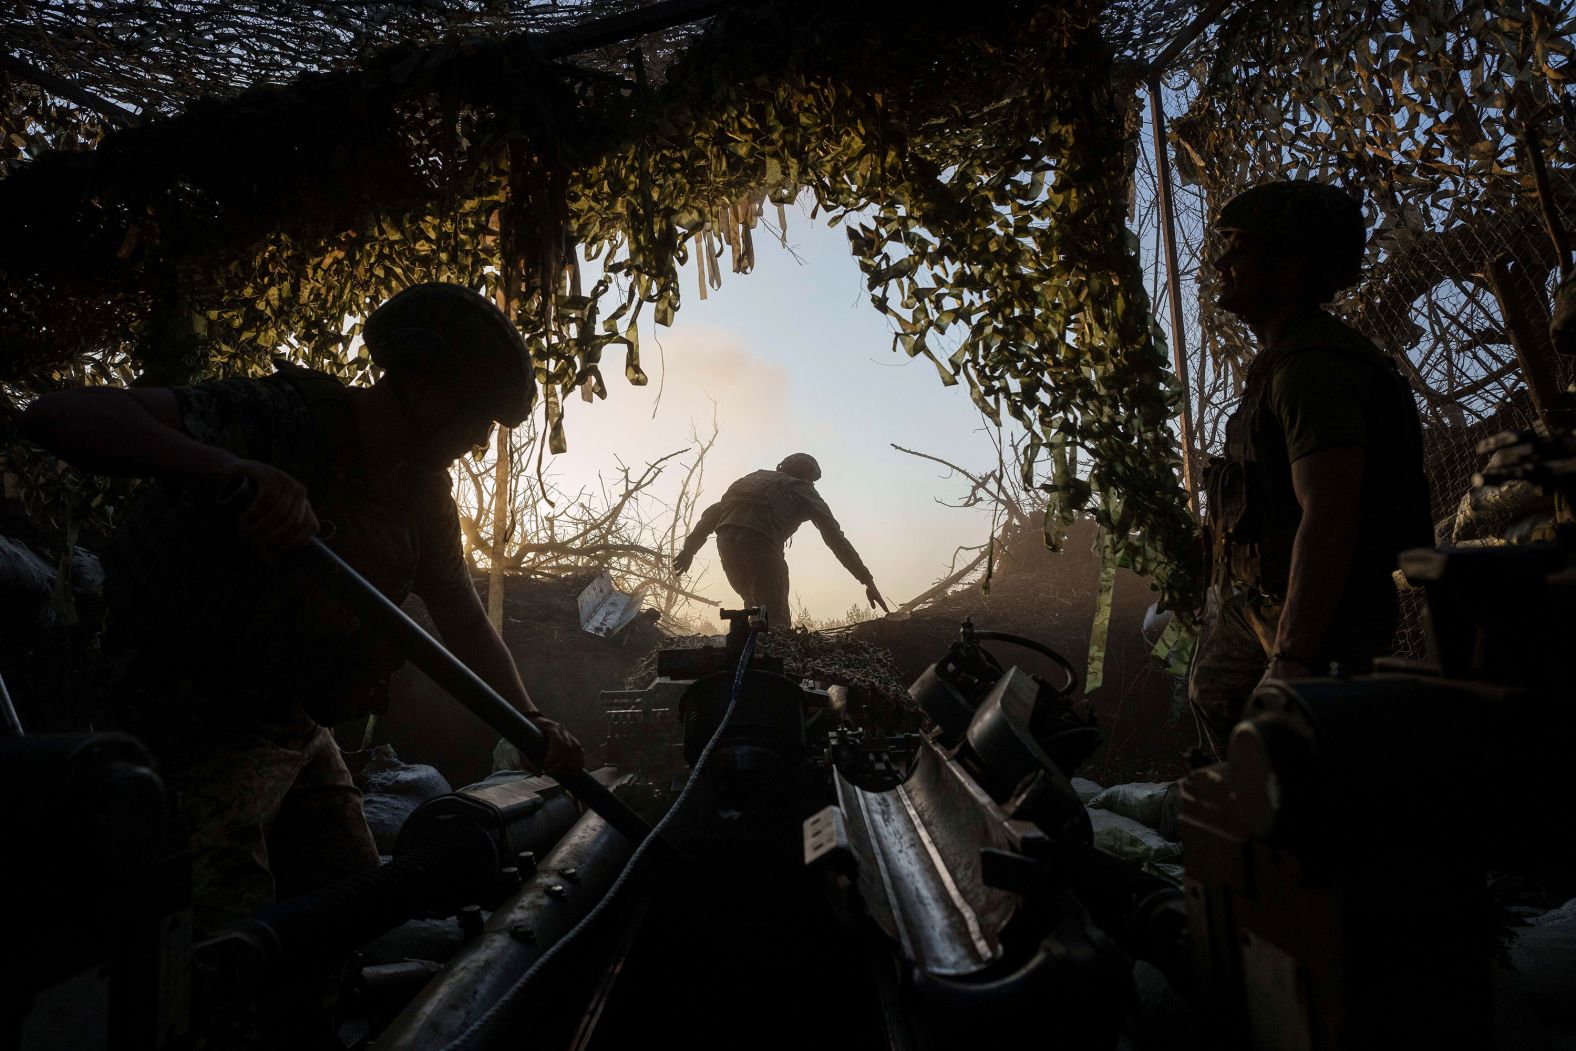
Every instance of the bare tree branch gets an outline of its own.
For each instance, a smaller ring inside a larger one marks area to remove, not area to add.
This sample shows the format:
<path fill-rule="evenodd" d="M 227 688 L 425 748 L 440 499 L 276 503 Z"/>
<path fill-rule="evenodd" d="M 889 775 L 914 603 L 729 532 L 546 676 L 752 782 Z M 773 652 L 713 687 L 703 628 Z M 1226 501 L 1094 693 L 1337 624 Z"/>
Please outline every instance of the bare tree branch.
<path fill-rule="evenodd" d="M 961 570 L 957 570 L 922 593 L 899 606 L 898 612 L 910 612 L 933 599 L 942 596 L 963 582 L 984 564 L 989 554 L 989 545 L 980 549 L 979 554 Z"/>

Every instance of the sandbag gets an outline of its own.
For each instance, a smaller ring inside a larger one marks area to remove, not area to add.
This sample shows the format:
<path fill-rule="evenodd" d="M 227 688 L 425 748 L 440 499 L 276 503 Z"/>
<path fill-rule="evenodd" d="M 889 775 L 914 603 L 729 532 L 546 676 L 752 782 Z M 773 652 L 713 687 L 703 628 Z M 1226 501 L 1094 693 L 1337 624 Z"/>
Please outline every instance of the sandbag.
<path fill-rule="evenodd" d="M 0 536 L 0 622 L 17 627 L 53 628 L 59 621 L 56 596 L 57 569 L 20 542 Z M 78 605 L 97 602 L 102 594 L 105 576 L 101 563 L 95 555 L 79 546 L 72 549 L 70 582 L 73 601 Z"/>
<path fill-rule="evenodd" d="M 1530 919 L 1525 927 L 1517 929 L 1508 950 L 1509 958 L 1529 1002 L 1545 1022 L 1576 1021 L 1576 898 L 1561 906 Z"/>
<path fill-rule="evenodd" d="M 1087 806 L 1109 811 L 1137 821 L 1153 829 L 1160 827 L 1163 803 L 1171 782 L 1155 783 L 1131 783 L 1110 787 L 1087 802 Z"/>
<path fill-rule="evenodd" d="M 1070 782 L 1080 802 L 1088 805 L 1091 800 L 1101 794 L 1105 789 L 1100 785 L 1088 779 L 1073 777 Z"/>
<path fill-rule="evenodd" d="M 1120 858 L 1141 864 L 1162 862 L 1178 857 L 1181 852 L 1181 846 L 1166 839 L 1140 822 L 1108 810 L 1092 808 L 1088 811 L 1094 834 L 1093 845 L 1099 849 Z"/>
<path fill-rule="evenodd" d="M 452 792 L 451 786 L 435 768 L 424 764 L 408 764 L 401 761 L 390 745 L 378 745 L 356 779 L 363 791 L 363 810 L 380 854 L 392 854 L 399 831 L 410 814 L 426 800 Z"/>
<path fill-rule="evenodd" d="M 0 607 L 9 623 L 48 626 L 55 621 L 52 600 L 56 573 L 54 568 L 21 543 L 0 536 Z"/>

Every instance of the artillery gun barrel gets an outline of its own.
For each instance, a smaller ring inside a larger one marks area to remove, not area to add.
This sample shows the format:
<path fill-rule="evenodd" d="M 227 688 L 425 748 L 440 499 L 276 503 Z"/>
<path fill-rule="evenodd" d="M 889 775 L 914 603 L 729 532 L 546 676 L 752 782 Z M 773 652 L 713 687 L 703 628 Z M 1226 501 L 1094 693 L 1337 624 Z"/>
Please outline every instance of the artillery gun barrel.
<path fill-rule="evenodd" d="M 631 855 L 632 845 L 598 816 L 586 814 L 543 860 L 533 877 L 493 912 L 483 931 L 465 946 L 378 1037 L 377 1046 L 395 1051 L 436 1051 L 456 1045 L 479 1018 L 489 1018 L 484 1034 L 474 1034 L 484 1045 L 510 1042 L 504 1034 L 518 1032 L 527 1003 L 506 1004 L 513 990 L 540 957 L 569 931 L 606 894 Z"/>

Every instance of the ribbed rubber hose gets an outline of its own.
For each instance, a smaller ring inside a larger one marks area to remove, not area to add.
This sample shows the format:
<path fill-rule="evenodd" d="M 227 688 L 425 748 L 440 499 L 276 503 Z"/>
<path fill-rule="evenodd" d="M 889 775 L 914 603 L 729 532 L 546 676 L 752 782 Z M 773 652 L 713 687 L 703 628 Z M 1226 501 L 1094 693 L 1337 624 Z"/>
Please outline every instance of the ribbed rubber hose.
<path fill-rule="evenodd" d="M 444 1047 L 442 1051 L 477 1051 L 480 1040 L 489 1026 L 508 1009 L 509 1004 L 520 997 L 544 968 L 592 924 L 626 884 L 650 846 L 659 840 L 671 821 L 682 809 L 704 770 L 708 760 L 727 729 L 736 711 L 746 671 L 753 654 L 757 633 L 752 626 L 740 655 L 729 703 L 716 729 L 697 759 L 690 776 L 669 810 L 638 845 L 608 891 L 584 917 L 560 939 L 552 944 L 510 988 L 478 1019 L 455 1039 Z"/>

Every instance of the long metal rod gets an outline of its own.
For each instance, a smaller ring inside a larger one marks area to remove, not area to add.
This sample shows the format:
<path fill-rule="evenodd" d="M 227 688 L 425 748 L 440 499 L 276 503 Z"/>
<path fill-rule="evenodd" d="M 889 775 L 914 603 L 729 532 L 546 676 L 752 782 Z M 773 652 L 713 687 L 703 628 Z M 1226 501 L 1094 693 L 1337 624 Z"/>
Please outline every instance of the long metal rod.
<path fill-rule="evenodd" d="M 5 735 L 17 738 L 25 737 L 24 729 L 4 681 L 0 676 L 0 721 L 3 725 Z"/>
<path fill-rule="evenodd" d="M 1180 418 L 1183 480 L 1191 512 L 1198 514 L 1197 488 L 1194 479 L 1194 443 L 1192 411 L 1192 387 L 1188 368 L 1183 320 L 1174 208 L 1161 88 L 1158 78 L 1148 83 L 1152 135 L 1155 153 L 1157 192 L 1165 253 L 1170 326 L 1174 368 L 1183 390 Z"/>
<path fill-rule="evenodd" d="M 1181 55 L 1183 51 L 1209 27 L 1234 0 L 1214 0 L 1204 7 L 1187 27 L 1167 44 L 1144 68 L 1143 80 L 1152 80 L 1165 72 L 1171 63 Z"/>
<path fill-rule="evenodd" d="M 470 711 L 520 750 L 523 755 L 539 765 L 545 760 L 547 742 L 543 732 L 320 540 L 314 538 L 300 552 L 301 560 L 375 629 L 393 641 L 408 660 Z M 581 802 L 638 845 L 651 831 L 646 821 L 585 770 L 557 779 Z"/>
<path fill-rule="evenodd" d="M 731 4 L 733 0 L 659 0 L 624 13 L 609 16 L 591 23 L 554 32 L 541 41 L 541 53 L 548 58 L 564 58 L 599 48 L 610 46 L 715 15 Z"/>
<path fill-rule="evenodd" d="M 140 118 L 137 114 L 86 90 L 71 81 L 38 68 L 12 55 L 0 53 L 0 68 L 48 92 L 70 100 L 95 111 L 119 125 L 133 127 L 140 123 Z"/>

